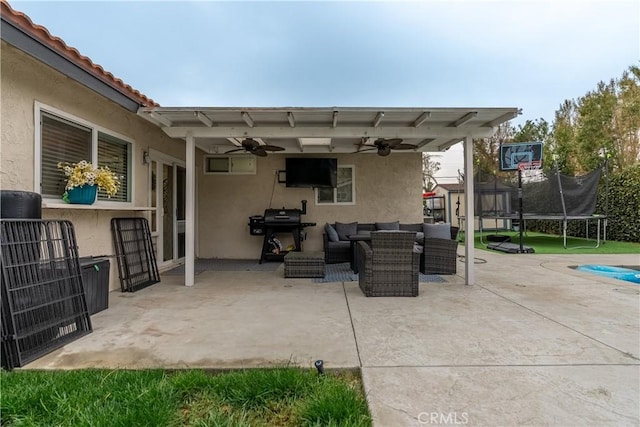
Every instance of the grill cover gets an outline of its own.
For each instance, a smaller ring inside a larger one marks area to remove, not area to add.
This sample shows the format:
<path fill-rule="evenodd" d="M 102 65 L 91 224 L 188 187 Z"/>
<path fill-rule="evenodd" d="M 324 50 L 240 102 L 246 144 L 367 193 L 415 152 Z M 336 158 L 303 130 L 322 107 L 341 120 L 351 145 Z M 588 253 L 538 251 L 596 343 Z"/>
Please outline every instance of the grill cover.
<path fill-rule="evenodd" d="M 301 211 L 298 209 L 266 209 L 264 215 L 264 221 L 266 226 L 281 225 L 299 225 L 301 221 Z"/>

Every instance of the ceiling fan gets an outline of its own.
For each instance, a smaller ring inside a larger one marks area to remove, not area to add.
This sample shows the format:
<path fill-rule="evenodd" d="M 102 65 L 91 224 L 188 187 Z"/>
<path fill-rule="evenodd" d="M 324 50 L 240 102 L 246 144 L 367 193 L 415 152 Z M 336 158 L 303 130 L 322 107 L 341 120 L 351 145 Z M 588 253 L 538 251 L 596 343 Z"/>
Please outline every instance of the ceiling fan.
<path fill-rule="evenodd" d="M 225 154 L 244 150 L 245 151 L 254 155 L 262 157 L 267 157 L 267 151 L 282 151 L 285 149 L 277 146 L 267 145 L 261 145 L 259 142 L 252 138 L 247 138 L 242 141 L 242 146 L 238 148 L 230 150 L 225 152 Z"/>
<path fill-rule="evenodd" d="M 406 144 L 402 143 L 403 140 L 399 138 L 380 138 L 374 141 L 374 146 L 369 148 L 359 149 L 358 152 L 366 151 L 377 150 L 377 154 L 381 156 L 388 156 L 391 152 L 391 150 L 405 150 L 416 149 L 417 145 L 410 144 Z M 360 147 L 366 146 L 366 144 L 360 144 Z"/>

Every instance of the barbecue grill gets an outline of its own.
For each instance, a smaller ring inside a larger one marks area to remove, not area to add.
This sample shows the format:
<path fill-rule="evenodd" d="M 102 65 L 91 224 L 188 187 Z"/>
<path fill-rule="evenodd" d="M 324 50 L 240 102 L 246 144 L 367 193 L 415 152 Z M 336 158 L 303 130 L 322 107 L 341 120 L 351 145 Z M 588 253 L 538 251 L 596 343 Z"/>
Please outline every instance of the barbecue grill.
<path fill-rule="evenodd" d="M 301 216 L 306 214 L 306 201 L 302 200 L 302 209 L 266 209 L 264 213 L 263 220 L 264 239 L 260 259 L 260 264 L 264 261 L 275 261 L 282 262 L 285 256 L 288 251 L 273 248 L 273 237 L 280 233 L 291 233 L 293 239 L 294 251 L 301 251 L 302 230 L 306 227 L 315 226 L 316 223 L 301 221 Z M 260 227 L 256 227 L 256 217 L 250 217 L 250 224 L 251 230 L 255 230 Z"/>

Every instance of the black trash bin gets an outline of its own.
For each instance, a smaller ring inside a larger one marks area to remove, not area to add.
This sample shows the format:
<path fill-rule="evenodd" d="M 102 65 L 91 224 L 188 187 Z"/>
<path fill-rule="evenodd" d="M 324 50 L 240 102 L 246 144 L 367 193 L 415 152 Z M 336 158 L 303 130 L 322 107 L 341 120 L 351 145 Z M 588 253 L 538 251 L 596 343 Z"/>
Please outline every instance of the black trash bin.
<path fill-rule="evenodd" d="M 80 257 L 79 260 L 81 270 L 82 280 L 89 315 L 95 314 L 108 308 L 109 282 L 110 261 L 106 258 L 94 257 Z"/>
<path fill-rule="evenodd" d="M 42 198 L 40 194 L 26 191 L 6 190 L 0 190 L 0 217 L 10 219 L 42 219 Z"/>

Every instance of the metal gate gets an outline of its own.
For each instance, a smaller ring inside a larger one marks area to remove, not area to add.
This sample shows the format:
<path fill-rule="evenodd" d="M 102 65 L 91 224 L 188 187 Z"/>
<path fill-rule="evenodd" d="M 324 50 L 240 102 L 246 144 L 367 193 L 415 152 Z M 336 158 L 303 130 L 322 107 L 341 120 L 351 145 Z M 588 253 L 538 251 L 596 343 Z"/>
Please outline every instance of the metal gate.
<path fill-rule="evenodd" d="M 91 332 L 92 328 L 83 290 L 77 245 L 73 225 L 70 221 L 50 220 L 12 220 L 2 219 L 0 223 L 0 255 L 2 307 L 2 366 L 8 369 L 19 367 Z"/>
<path fill-rule="evenodd" d="M 112 218 L 111 225 L 116 253 L 122 292 L 133 292 L 161 281 L 160 278 L 152 242 L 149 225 L 146 218 Z"/>

